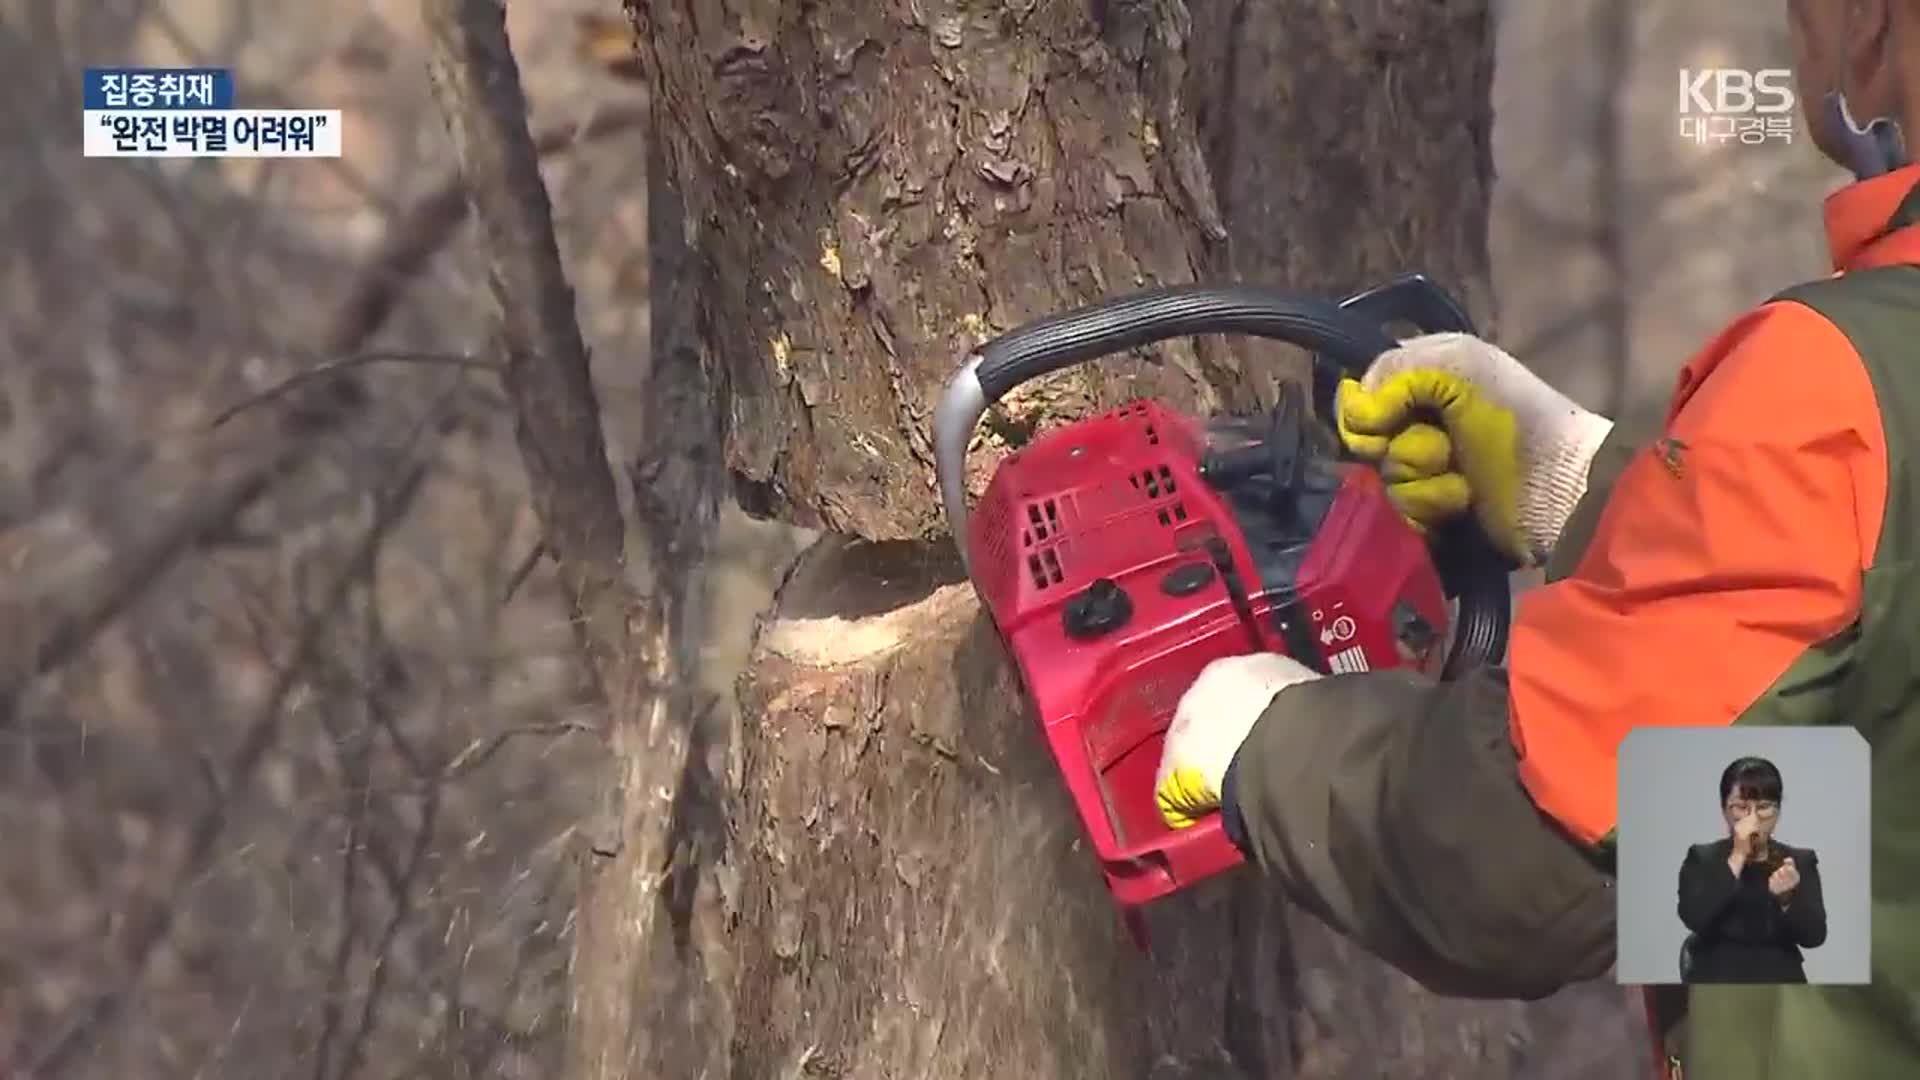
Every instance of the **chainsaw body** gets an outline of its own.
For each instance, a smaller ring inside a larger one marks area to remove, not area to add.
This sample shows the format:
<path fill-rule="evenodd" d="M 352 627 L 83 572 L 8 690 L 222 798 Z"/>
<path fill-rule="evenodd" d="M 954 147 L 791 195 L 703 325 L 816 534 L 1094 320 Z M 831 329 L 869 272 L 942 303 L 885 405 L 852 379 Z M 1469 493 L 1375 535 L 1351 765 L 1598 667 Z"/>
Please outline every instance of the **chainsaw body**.
<path fill-rule="evenodd" d="M 1216 814 L 1182 831 L 1161 822 L 1152 793 L 1163 740 L 1180 697 L 1211 660 L 1259 651 L 1279 652 L 1328 675 L 1406 667 L 1440 678 L 1497 658 L 1504 649 L 1508 599 L 1505 564 L 1479 536 L 1448 536 L 1434 549 L 1399 516 L 1372 466 L 1340 459 L 1332 435 L 1315 422 L 1310 399 L 1330 400 L 1330 381 L 1395 344 L 1380 326 L 1397 317 L 1431 329 L 1462 329 L 1433 316 L 1438 290 L 1412 276 L 1338 305 L 1262 290 L 1159 289 L 1030 325 L 987 345 L 957 376 L 935 420 L 936 448 L 948 513 L 977 591 L 1008 646 L 1110 890 L 1138 943 L 1146 945 L 1139 907 L 1241 863 Z M 1176 334 L 1238 331 L 1290 340 L 1316 350 L 1316 393 L 1290 384 L 1265 416 L 1198 418 L 1146 399 L 1057 428 L 1001 460 L 977 507 L 967 512 L 959 462 L 978 416 L 991 401 L 1033 375 Z"/>

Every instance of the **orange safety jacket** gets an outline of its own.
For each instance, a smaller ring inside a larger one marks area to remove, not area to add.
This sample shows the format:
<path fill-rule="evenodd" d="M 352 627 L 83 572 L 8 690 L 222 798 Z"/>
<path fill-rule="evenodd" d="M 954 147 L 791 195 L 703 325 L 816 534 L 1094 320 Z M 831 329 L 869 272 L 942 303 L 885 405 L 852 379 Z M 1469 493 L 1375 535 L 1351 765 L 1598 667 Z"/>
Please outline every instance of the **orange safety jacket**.
<path fill-rule="evenodd" d="M 1535 802 L 1582 842 L 1599 843 L 1616 827 L 1616 753 L 1623 738 L 1636 726 L 1730 725 L 1761 708 L 1796 662 L 1860 616 L 1863 574 L 1873 564 L 1887 499 L 1889 467 L 1884 423 L 1867 367 L 1845 335 L 1812 307 L 1776 300 L 1737 319 L 1684 366 L 1669 406 L 1664 435 L 1623 470 L 1571 575 L 1521 597 L 1510 647 L 1510 728 L 1523 784 Z M 1920 262 L 1920 225 L 1885 231 L 1897 207 L 1920 180 L 1920 165 L 1847 186 L 1827 199 L 1826 224 L 1835 273 Z"/>
<path fill-rule="evenodd" d="M 1825 206 L 1834 276 L 1788 292 L 1737 320 L 1684 367 L 1668 410 L 1664 434 L 1619 473 L 1584 546 L 1570 537 L 1571 573 L 1525 599 L 1515 621 L 1508 719 L 1522 782 L 1532 799 L 1582 842 L 1605 844 L 1617 820 L 1616 754 L 1626 733 L 1637 725 L 1848 723 L 1862 731 L 1874 751 L 1873 985 L 1864 987 L 1742 987 L 1646 988 L 1657 1065 L 1667 1080 L 1680 1080 L 1683 1066 L 1704 1076 L 1905 1075 L 1913 1070 L 1920 1023 L 1911 1009 L 1917 951 L 1909 897 L 1915 816 L 1887 782 L 1906 780 L 1918 746 L 1911 610 L 1916 584 L 1912 546 L 1920 541 L 1920 487 L 1911 468 L 1920 401 L 1920 255 L 1920 167 L 1910 167 L 1837 191 Z M 1782 1039 L 1765 1047 L 1744 1036 L 1761 1016 L 1782 1026 Z"/>
<path fill-rule="evenodd" d="M 1607 439 L 1590 471 L 1591 488 L 1560 539 L 1545 585 L 1523 596 L 1514 620 L 1508 665 L 1439 684 L 1389 671 L 1339 675 L 1298 684 L 1274 696 L 1238 751 L 1224 791 L 1237 840 L 1296 902 L 1434 990 L 1479 997 L 1533 997 L 1604 972 L 1615 963 L 1615 891 L 1606 858 L 1616 823 L 1618 746 L 1635 726 L 1851 725 L 1871 747 L 1871 986 L 1671 986 L 1651 1011 L 1660 1063 L 1683 1062 L 1695 1080 L 1906 1077 L 1920 1066 L 1920 804 L 1907 795 L 1920 748 L 1920 474 L 1920 166 L 1850 186 L 1827 203 L 1835 276 L 1801 286 L 1739 318 L 1684 368 L 1658 440 L 1635 451 L 1624 429 Z"/>

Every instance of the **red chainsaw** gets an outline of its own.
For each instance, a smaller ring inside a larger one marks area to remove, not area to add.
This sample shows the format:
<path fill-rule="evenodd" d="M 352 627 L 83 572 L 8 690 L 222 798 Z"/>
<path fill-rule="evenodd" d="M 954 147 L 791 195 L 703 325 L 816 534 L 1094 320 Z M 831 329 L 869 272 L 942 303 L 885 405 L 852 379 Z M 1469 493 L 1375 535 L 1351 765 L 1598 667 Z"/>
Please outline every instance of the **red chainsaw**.
<path fill-rule="evenodd" d="M 1286 291 L 1242 286 L 1162 288 L 1135 293 L 1024 325 L 982 346 L 950 381 L 933 421 L 936 463 L 945 512 L 975 588 L 1011 652 L 1110 890 L 1136 943 L 1148 947 L 1141 906 L 1239 865 L 1243 859 L 1214 816 L 1190 828 L 1172 831 L 1157 814 L 1152 790 L 1165 732 L 1181 695 L 1210 661 L 1257 651 L 1281 652 L 1328 675 L 1407 667 L 1444 679 L 1503 659 L 1510 615 L 1509 561 L 1470 523 L 1423 539 L 1396 512 L 1374 467 L 1341 458 L 1337 439 L 1313 414 L 1329 415 L 1338 378 L 1359 373 L 1397 342 L 1387 327 L 1473 332 L 1462 308 L 1424 275 L 1411 274 L 1337 302 Z M 972 514 L 968 509 L 965 463 L 974 428 L 985 411 L 1018 385 L 1055 371 L 1176 337 L 1202 334 L 1252 335 L 1292 343 L 1313 352 L 1313 392 L 1289 382 L 1265 415 L 1193 418 L 1155 400 L 1138 400 L 1054 429 L 1002 459 Z"/>

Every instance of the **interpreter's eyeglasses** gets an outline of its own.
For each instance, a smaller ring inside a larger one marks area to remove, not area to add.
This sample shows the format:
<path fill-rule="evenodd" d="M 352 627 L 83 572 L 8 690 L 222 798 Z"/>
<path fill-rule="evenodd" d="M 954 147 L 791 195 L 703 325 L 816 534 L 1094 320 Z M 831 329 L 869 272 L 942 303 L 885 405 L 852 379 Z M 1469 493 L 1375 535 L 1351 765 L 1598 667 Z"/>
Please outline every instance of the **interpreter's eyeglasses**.
<path fill-rule="evenodd" d="M 1763 818 L 1769 818 L 1778 814 L 1780 808 L 1778 803 L 1769 801 L 1749 802 L 1736 800 L 1728 802 L 1726 806 L 1727 811 L 1735 816 L 1744 816 L 1751 813 Z"/>

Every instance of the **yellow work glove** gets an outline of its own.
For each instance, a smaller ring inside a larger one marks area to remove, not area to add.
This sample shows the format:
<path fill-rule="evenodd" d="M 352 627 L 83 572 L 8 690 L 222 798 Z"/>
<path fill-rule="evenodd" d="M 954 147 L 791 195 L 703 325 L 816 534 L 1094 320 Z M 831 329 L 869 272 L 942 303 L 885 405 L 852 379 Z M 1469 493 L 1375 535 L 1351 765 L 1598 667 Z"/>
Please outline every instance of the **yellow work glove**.
<path fill-rule="evenodd" d="M 1220 659 L 1206 666 L 1178 702 L 1164 744 L 1156 776 L 1155 800 L 1162 819 L 1173 829 L 1188 828 L 1220 807 L 1225 774 L 1246 737 L 1276 695 L 1289 686 L 1319 678 L 1316 672 L 1285 656 L 1268 652 Z"/>
<path fill-rule="evenodd" d="M 1499 348 L 1472 335 L 1452 333 L 1415 337 L 1377 359 L 1361 380 L 1343 380 L 1337 395 L 1337 423 L 1343 443 L 1356 456 L 1379 463 L 1391 499 L 1412 524 L 1423 531 L 1471 509 L 1483 529 L 1501 550 L 1524 565 L 1543 564 L 1586 487 L 1588 466 L 1613 425 L 1610 420 L 1580 407 Z"/>

